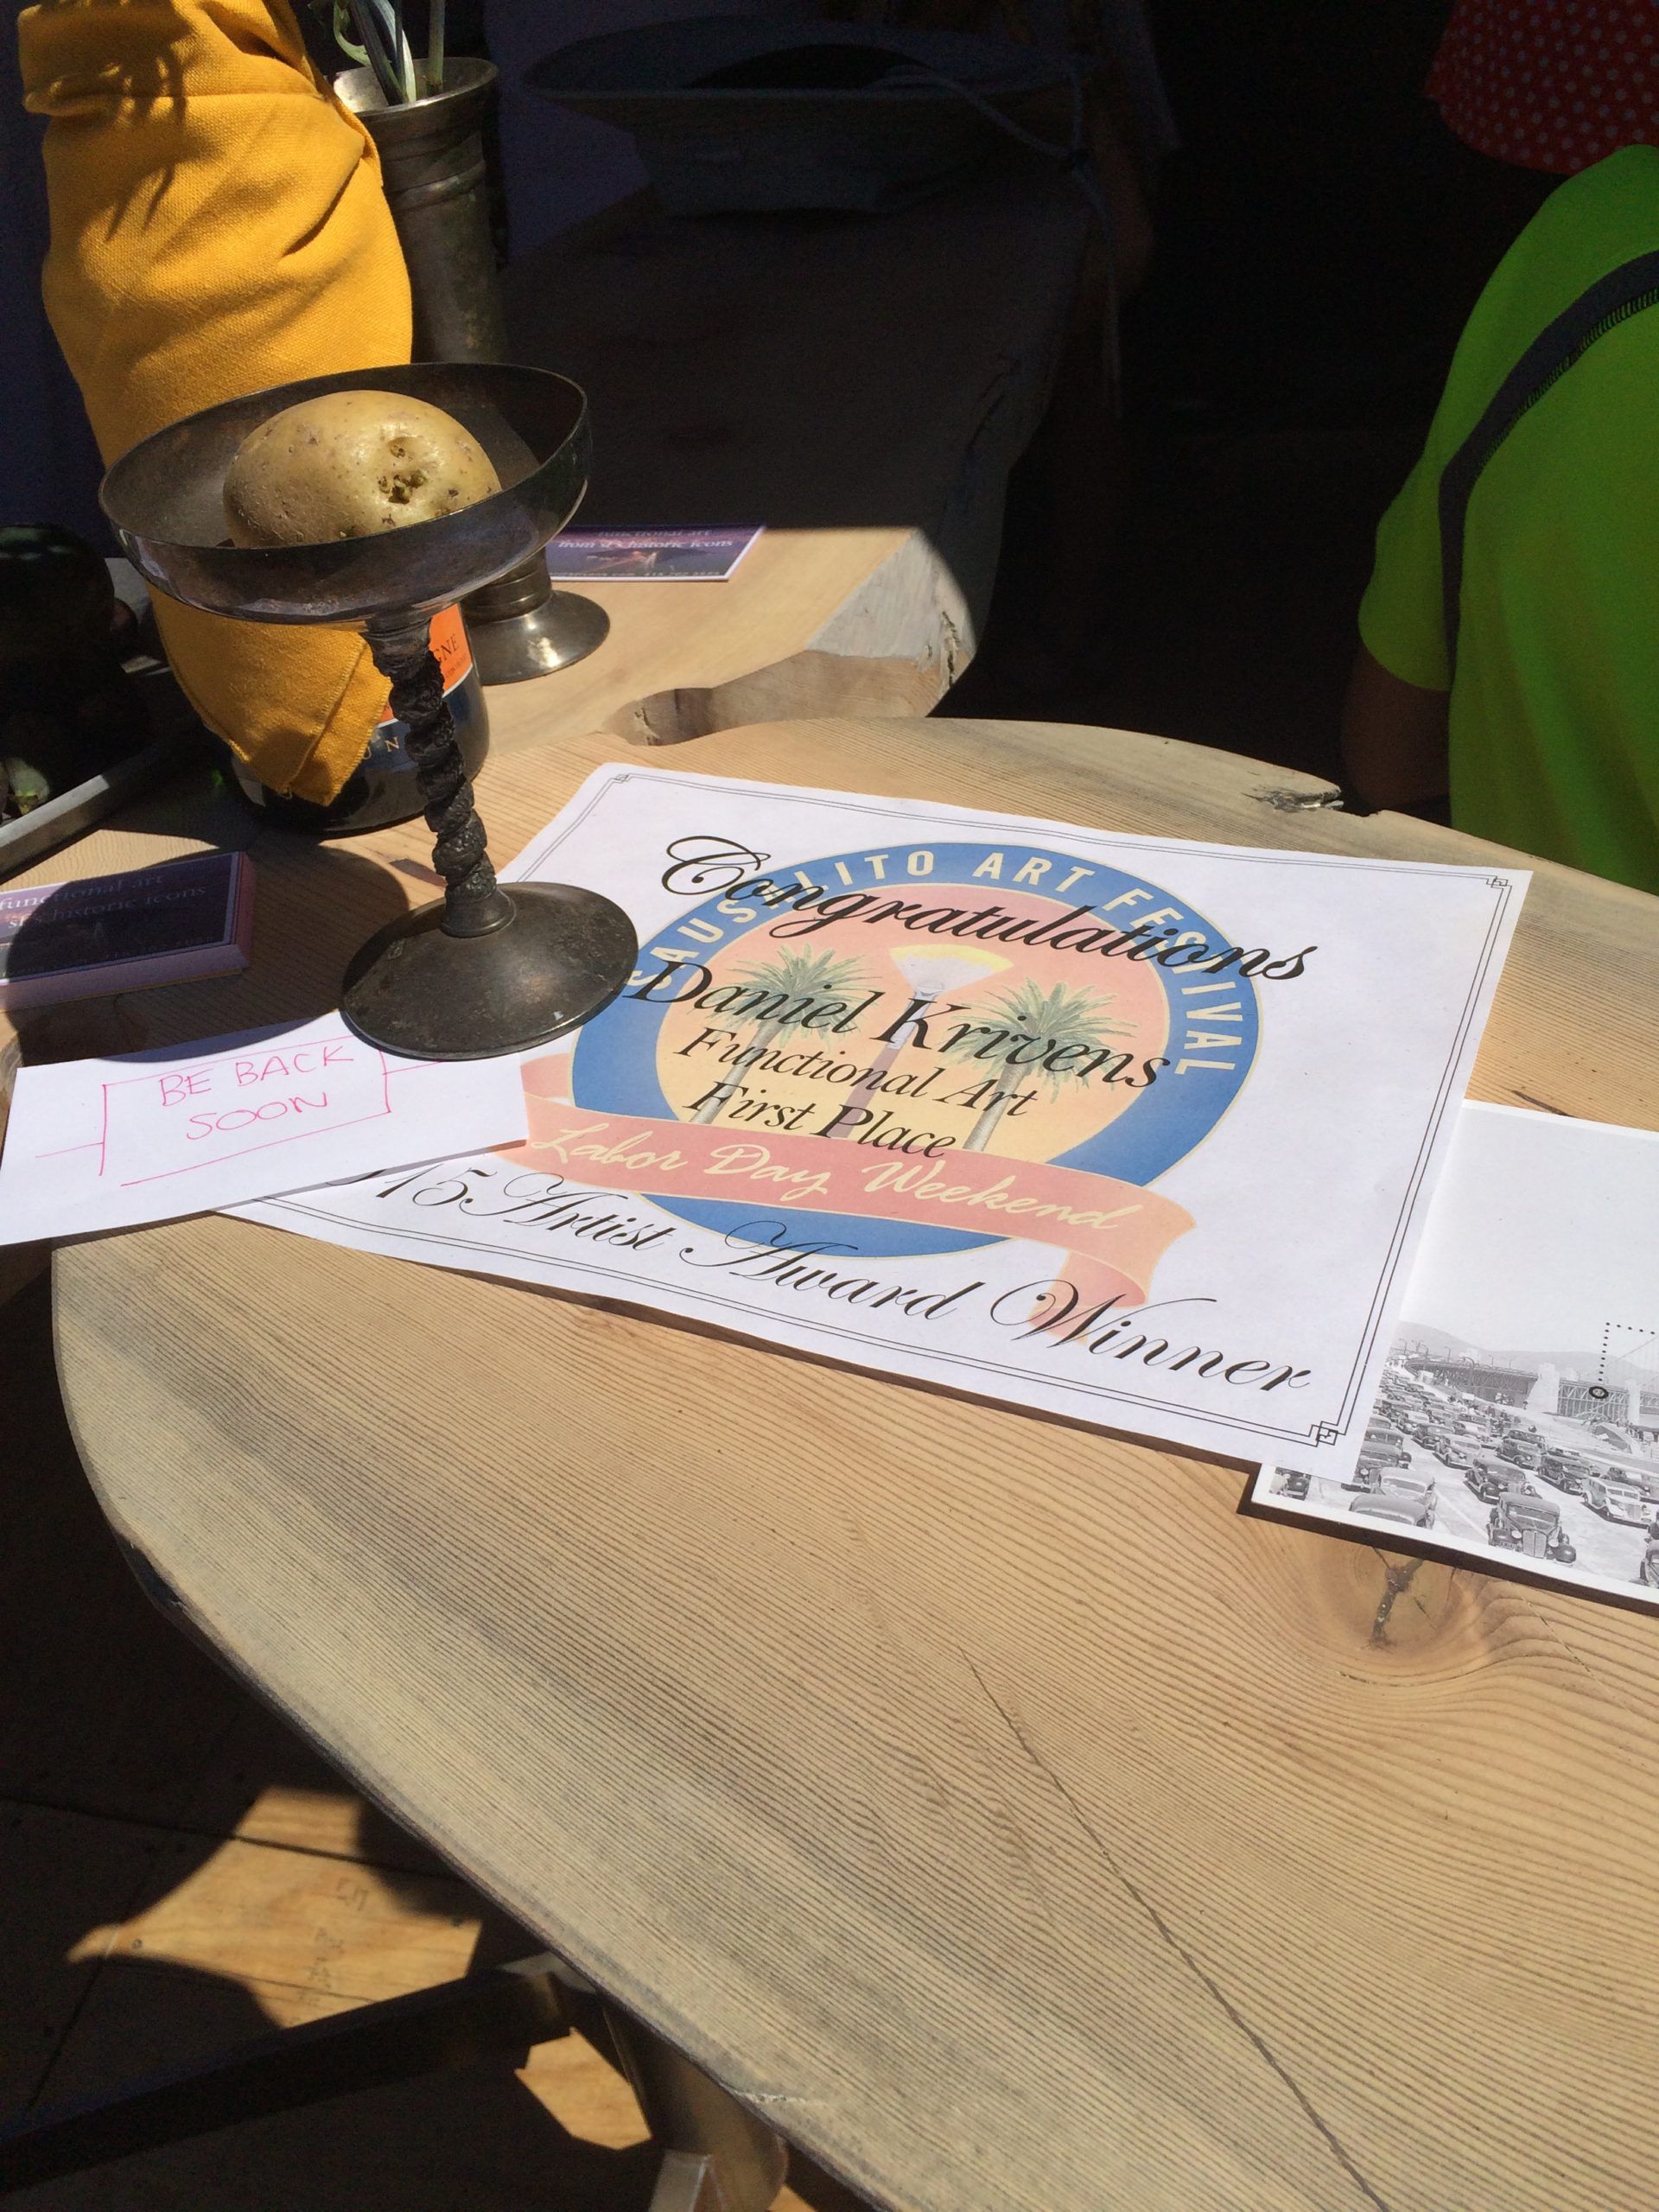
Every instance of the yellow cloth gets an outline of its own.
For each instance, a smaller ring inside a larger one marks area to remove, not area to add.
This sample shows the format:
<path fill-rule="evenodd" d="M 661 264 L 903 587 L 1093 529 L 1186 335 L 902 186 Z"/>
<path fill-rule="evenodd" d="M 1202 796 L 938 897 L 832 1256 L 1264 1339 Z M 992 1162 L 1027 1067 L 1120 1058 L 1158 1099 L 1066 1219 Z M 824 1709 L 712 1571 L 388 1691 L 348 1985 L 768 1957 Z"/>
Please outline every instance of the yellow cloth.
<path fill-rule="evenodd" d="M 107 463 L 156 429 L 213 403 L 290 379 L 410 360 L 410 287 L 370 139 L 311 67 L 287 0 L 44 0 L 20 16 L 20 46 L 28 107 L 51 118 L 44 143 L 53 232 L 44 283 L 47 307 Z M 349 633 L 236 623 L 162 601 L 156 610 L 175 673 L 197 710 L 270 786 L 319 801 L 332 798 L 360 756 L 387 696 L 362 642 Z"/>

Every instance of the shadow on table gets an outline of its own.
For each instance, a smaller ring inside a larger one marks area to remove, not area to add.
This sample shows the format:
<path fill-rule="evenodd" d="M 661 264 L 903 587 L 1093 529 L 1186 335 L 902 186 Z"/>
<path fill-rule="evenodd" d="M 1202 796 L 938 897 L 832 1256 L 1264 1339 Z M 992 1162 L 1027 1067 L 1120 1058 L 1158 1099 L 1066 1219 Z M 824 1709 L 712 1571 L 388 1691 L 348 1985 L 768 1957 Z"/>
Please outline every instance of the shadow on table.
<path fill-rule="evenodd" d="M 496 2059 L 246 2123 L 22 2192 L 10 2200 L 23 2212 L 645 2212 L 658 2160 L 648 2141 L 616 2148 L 585 2139 L 560 2123 L 505 2061 Z M 99 1977 L 105 2019 L 132 2031 L 123 2038 L 124 2056 L 183 2065 L 269 2031 L 272 2021 L 246 1993 L 226 1978 L 175 1966 L 110 1961 Z M 113 2087 L 129 2075 L 118 2066 L 99 2088 Z"/>
<path fill-rule="evenodd" d="M 482 1966 L 537 1951 L 538 1941 L 469 1892 L 420 1844 L 355 1794 L 295 1734 L 152 1610 L 123 1564 L 79 1470 L 55 1384 L 44 1282 L 0 1306 L 9 1443 L 0 1497 L 0 2112 L 8 2117 L 106 2093 L 287 2025 L 347 2010 L 369 1990 L 443 1980 L 468 1965 L 463 1926 L 480 1920 L 471 1961 Z M 501 2057 L 237 2126 L 27 2190 L 10 2200 L 29 2212 L 645 2212 L 658 2164 L 625 2082 L 579 2036 L 540 2045 L 524 2079 Z M 857 2201 L 804 2163 L 792 2185 L 812 2212 L 856 2212 Z M 146 1954 L 145 1942 L 202 1955 L 218 1941 L 235 1947 L 237 1975 Z M 272 1805 L 285 1807 L 289 1832 L 272 1833 Z"/>
<path fill-rule="evenodd" d="M 254 853 L 254 954 L 278 942 L 287 949 L 282 961 L 264 960 L 254 971 L 124 993 L 118 996 L 20 1009 L 14 1015 L 26 1064 L 169 1048 L 201 1039 L 276 1025 L 298 1025 L 331 1013 L 338 1007 L 340 977 L 353 953 L 380 926 L 439 895 L 423 869 L 394 870 L 337 844 L 272 831 L 261 836 Z"/>

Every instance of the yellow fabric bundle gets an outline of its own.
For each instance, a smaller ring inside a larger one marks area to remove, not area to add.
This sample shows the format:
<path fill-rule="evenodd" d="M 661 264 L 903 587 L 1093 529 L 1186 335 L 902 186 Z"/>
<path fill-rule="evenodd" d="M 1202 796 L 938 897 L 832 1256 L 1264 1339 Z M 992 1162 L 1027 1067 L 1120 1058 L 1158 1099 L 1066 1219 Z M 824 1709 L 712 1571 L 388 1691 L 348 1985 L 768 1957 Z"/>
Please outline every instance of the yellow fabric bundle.
<path fill-rule="evenodd" d="M 286 0 L 43 0 L 20 16 L 20 45 L 28 106 L 50 118 L 45 145 L 53 231 L 45 281 L 46 304 L 107 463 L 151 432 L 206 405 L 294 378 L 409 361 L 411 334 L 409 283 L 369 137 L 312 68 Z M 362 753 L 387 694 L 361 640 L 344 632 L 234 623 L 160 600 L 156 611 L 176 674 L 197 710 L 270 786 L 321 802 L 334 795 Z"/>

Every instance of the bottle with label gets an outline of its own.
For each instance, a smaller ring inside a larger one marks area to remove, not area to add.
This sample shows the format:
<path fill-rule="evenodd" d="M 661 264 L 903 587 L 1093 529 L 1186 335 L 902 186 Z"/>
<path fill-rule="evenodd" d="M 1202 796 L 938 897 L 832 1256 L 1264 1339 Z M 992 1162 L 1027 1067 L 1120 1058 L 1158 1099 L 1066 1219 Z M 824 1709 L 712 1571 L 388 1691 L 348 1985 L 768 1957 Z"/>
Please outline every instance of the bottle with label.
<path fill-rule="evenodd" d="M 274 791 L 257 781 L 245 764 L 226 748 L 232 771 L 241 793 L 270 824 L 325 837 L 341 837 L 363 833 L 418 817 L 423 810 L 415 766 L 404 743 L 405 727 L 386 710 L 362 759 L 334 799 L 324 805 Z M 482 687 L 474 664 L 460 609 L 452 606 L 433 617 L 429 642 L 443 675 L 446 697 L 468 777 L 476 777 L 488 753 L 488 715 Z"/>

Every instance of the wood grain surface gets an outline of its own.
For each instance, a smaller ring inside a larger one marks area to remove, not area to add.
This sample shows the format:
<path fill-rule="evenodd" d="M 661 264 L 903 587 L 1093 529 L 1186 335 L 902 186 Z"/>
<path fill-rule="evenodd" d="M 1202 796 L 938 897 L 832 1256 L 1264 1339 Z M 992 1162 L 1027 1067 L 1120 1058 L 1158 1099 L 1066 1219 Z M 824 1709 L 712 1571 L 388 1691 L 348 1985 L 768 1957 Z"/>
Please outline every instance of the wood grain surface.
<path fill-rule="evenodd" d="M 59 1363 L 77 1440 L 101 1502 L 229 1659 L 445 1858 L 878 2203 L 911 2212 L 1600 2212 L 1653 2202 L 1659 2115 L 1650 2085 L 1659 1995 L 1648 1864 L 1659 1738 L 1659 1624 L 1648 1614 L 1243 1516 L 1240 1469 L 582 1302 L 205 1218 L 67 1248 L 56 1256 Z M 1144 735 L 1035 725 L 845 721 L 755 727 L 689 744 L 674 766 L 1001 808 L 1125 830 L 1478 863 L 1493 849 L 1398 817 L 1346 817 L 1310 779 Z M 1478 1068 L 1478 1096 L 1652 1127 L 1659 1119 L 1658 903 L 1548 866 L 1538 869 Z M 416 883 L 391 868 L 417 841 L 391 832 L 336 856 L 314 849 L 271 870 L 250 975 L 133 1001 L 155 1040 L 314 1011 L 354 938 Z M 551 814 L 589 767 L 628 748 L 596 738 L 495 763 L 485 796 L 503 855 Z"/>
<path fill-rule="evenodd" d="M 445 1872 L 416 1838 L 391 1823 L 152 1607 L 109 1537 L 65 1427 L 50 1345 L 50 1297 L 42 1283 L 6 1311 L 6 1472 L 0 1503 L 0 2118 L 9 2122 L 77 2097 L 108 2096 L 146 2073 L 207 2061 L 256 2035 L 432 1985 L 535 1950 L 536 1940 Z M 15 2202 L 26 2212 L 645 2212 L 658 2160 L 626 2080 L 576 2032 L 539 2044 L 516 2075 L 510 2055 L 237 2127 L 33 2190 Z M 797 2156 L 779 2212 L 861 2212 L 854 2200 Z"/>

